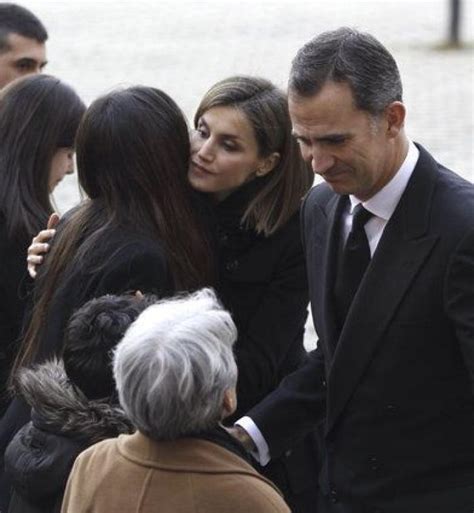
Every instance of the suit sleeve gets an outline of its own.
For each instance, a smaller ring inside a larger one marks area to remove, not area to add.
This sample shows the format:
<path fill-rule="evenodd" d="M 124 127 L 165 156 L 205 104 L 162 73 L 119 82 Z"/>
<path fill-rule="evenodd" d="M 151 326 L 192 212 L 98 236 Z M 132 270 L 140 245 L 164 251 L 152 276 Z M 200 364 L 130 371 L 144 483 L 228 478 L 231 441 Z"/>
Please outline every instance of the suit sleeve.
<path fill-rule="evenodd" d="M 474 230 L 471 230 L 463 239 L 452 256 L 448 270 L 445 289 L 445 300 L 447 313 L 453 324 L 456 336 L 461 348 L 467 369 L 469 373 L 474 394 Z"/>

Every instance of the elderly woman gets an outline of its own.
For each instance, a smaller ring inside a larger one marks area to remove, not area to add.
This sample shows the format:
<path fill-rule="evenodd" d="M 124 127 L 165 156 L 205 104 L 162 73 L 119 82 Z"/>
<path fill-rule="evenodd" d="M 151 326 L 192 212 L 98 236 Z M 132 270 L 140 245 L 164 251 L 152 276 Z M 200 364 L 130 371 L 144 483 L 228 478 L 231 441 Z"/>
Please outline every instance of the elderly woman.
<path fill-rule="evenodd" d="M 272 483 L 258 474 L 245 459 L 245 453 L 220 425 L 221 420 L 232 413 L 236 408 L 235 391 L 237 372 L 232 349 L 238 333 L 228 312 L 223 309 L 210 289 L 204 289 L 192 295 L 160 302 L 146 309 L 131 326 L 117 347 L 114 359 L 114 372 L 121 405 L 138 431 L 134 434 L 104 441 L 92 446 L 77 458 L 68 482 L 62 509 L 63 513 L 77 513 L 89 511 L 96 513 L 155 512 L 172 513 L 204 512 L 209 513 L 289 513 L 289 509 Z"/>

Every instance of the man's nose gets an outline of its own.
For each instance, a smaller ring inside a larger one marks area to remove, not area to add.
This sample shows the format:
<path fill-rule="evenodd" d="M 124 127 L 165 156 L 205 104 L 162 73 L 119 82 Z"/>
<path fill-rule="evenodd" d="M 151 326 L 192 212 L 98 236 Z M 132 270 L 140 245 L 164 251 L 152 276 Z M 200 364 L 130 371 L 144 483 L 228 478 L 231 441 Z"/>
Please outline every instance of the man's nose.
<path fill-rule="evenodd" d="M 319 175 L 323 174 L 335 164 L 335 158 L 331 155 L 327 153 L 317 149 L 313 149 L 311 156 L 311 166 L 314 173 Z"/>

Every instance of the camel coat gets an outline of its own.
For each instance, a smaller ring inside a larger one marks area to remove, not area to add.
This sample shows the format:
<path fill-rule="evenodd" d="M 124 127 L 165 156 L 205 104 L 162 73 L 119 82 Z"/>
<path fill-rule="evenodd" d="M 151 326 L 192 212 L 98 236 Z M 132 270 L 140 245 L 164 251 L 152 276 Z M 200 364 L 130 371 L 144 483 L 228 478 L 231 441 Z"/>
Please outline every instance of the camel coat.
<path fill-rule="evenodd" d="M 155 442 L 138 432 L 132 435 L 122 435 L 117 439 L 109 439 L 90 447 L 77 458 L 68 481 L 61 513 L 157 513 L 263 513 L 290 513 L 277 488 L 269 481 L 257 473 L 250 465 L 237 455 L 214 443 L 203 439 L 189 438 L 168 442 Z"/>

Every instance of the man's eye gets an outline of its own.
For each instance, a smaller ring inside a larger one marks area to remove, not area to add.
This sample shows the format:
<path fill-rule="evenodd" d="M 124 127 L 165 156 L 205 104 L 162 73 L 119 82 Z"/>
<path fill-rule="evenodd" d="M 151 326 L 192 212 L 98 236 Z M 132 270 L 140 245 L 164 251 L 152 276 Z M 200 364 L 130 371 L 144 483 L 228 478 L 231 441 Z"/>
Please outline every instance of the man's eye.
<path fill-rule="evenodd" d="M 296 140 L 297 144 L 304 146 L 306 146 L 310 143 L 307 140 L 300 138 L 297 137 Z"/>
<path fill-rule="evenodd" d="M 341 145 L 345 143 L 347 139 L 343 137 L 341 138 L 339 138 L 329 139 L 325 142 L 330 145 Z"/>
<path fill-rule="evenodd" d="M 25 62 L 19 61 L 21 62 L 16 63 L 16 68 L 21 71 L 30 71 L 34 70 L 34 64 L 30 62 Z"/>

